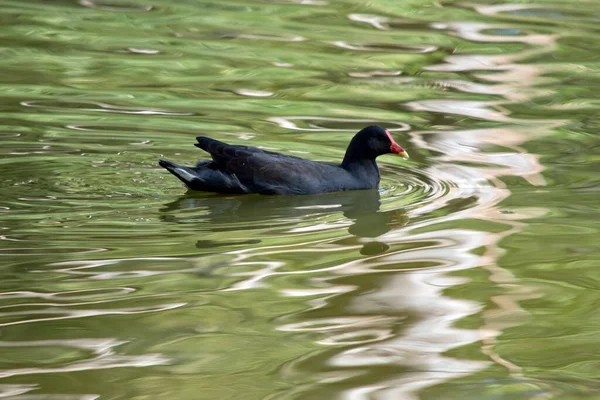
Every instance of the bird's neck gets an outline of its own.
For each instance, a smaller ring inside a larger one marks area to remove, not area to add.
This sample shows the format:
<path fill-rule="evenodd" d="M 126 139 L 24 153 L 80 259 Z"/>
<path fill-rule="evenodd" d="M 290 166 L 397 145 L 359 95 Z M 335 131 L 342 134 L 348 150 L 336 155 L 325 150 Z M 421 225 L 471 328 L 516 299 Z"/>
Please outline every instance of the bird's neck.
<path fill-rule="evenodd" d="M 348 149 L 342 162 L 340 167 L 347 169 L 360 166 L 366 166 L 371 164 L 375 164 L 375 159 L 371 157 L 367 157 L 359 152 L 355 152 L 350 149 Z"/>
<path fill-rule="evenodd" d="M 375 159 L 376 155 L 371 154 L 367 145 L 363 139 L 357 134 L 351 141 L 348 147 L 344 158 L 341 164 L 341 167 L 346 170 L 358 180 L 378 184 L 380 177 L 379 171 Z"/>
<path fill-rule="evenodd" d="M 375 162 L 371 154 L 369 154 L 367 145 L 357 135 L 351 141 L 347 149 L 343 160 L 341 166 L 346 169 L 352 165 L 367 164 Z"/>
<path fill-rule="evenodd" d="M 379 182 L 380 175 L 378 167 L 374 158 L 351 158 L 345 157 L 343 162 L 340 166 L 349 172 L 357 178 L 361 180 L 370 181 L 375 181 Z"/>

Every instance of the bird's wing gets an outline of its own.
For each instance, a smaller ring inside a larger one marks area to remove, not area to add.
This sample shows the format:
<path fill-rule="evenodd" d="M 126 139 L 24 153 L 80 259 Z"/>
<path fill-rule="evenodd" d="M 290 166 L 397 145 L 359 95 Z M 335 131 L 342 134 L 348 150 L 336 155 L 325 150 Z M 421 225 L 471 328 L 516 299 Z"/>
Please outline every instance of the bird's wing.
<path fill-rule="evenodd" d="M 213 139 L 205 137 L 197 137 L 195 146 L 204 150 L 210 154 L 215 162 L 218 164 L 222 162 L 226 163 L 228 159 L 232 158 L 248 156 L 254 153 L 260 153 L 264 151 L 255 147 L 242 146 L 238 145 L 232 145 Z"/>
<path fill-rule="evenodd" d="M 289 191 L 296 192 L 295 188 L 306 188 L 311 186 L 318 185 L 332 173 L 332 166 L 296 157 L 265 151 L 252 147 L 230 145 L 213 139 L 199 137 L 197 146 L 210 153 L 219 170 L 234 175 L 242 182 L 247 185 L 254 185 L 259 190 L 267 192 Z"/>

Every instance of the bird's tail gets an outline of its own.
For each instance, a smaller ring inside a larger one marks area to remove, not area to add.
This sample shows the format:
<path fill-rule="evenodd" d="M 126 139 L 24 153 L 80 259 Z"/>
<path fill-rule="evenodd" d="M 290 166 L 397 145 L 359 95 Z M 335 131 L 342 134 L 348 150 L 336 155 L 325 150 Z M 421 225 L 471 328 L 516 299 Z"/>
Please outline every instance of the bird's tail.
<path fill-rule="evenodd" d="M 198 179 L 197 172 L 193 168 L 181 166 L 177 164 L 170 161 L 164 160 L 159 160 L 159 165 L 167 170 L 176 177 L 184 183 L 191 188 L 194 186 Z"/>
<path fill-rule="evenodd" d="M 191 190 L 221 193 L 240 194 L 251 192 L 240 181 L 235 175 L 228 174 L 218 170 L 211 161 L 200 162 L 196 167 L 185 167 L 169 161 L 163 160 L 159 160 L 159 165 L 166 169 L 186 185 Z"/>

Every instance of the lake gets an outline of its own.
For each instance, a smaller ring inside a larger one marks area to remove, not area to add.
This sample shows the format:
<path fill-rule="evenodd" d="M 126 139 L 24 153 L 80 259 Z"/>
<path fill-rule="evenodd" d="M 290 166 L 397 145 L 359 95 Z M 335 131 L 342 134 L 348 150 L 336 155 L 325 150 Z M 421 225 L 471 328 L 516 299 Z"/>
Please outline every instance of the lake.
<path fill-rule="evenodd" d="M 600 211 L 600 9 L 597 1 L 465 1 L 237 0 L 225 2 L 197 0 L 0 0 L 0 396 L 18 399 L 226 399 L 275 400 L 596 399 L 600 397 Z M 371 124 L 384 126 L 412 157 L 407 161 L 389 154 L 378 158 L 382 178 L 379 190 L 300 196 L 230 196 L 190 192 L 156 162 L 163 158 L 190 166 L 207 155 L 193 146 L 198 135 L 326 162 L 339 162 L 353 133 Z"/>

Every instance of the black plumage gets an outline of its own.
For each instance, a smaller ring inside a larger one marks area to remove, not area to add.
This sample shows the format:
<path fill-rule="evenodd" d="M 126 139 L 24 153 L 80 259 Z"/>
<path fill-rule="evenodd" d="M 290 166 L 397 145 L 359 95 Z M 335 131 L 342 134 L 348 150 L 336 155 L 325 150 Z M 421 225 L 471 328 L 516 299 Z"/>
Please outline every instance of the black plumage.
<path fill-rule="evenodd" d="M 393 153 L 408 157 L 407 153 L 394 141 L 388 131 L 378 126 L 369 126 L 357 133 L 351 141 L 341 164 L 336 165 L 312 161 L 293 156 L 262 150 L 255 147 L 232 145 L 206 137 L 198 137 L 195 145 L 211 155 L 212 161 L 201 161 L 194 167 L 185 167 L 166 160 L 160 160 L 159 164 L 187 185 L 191 190 L 235 194 L 257 193 L 268 195 L 298 195 L 353 190 L 372 189 L 378 186 L 380 179 L 379 170 L 375 161 L 379 155 Z"/>

